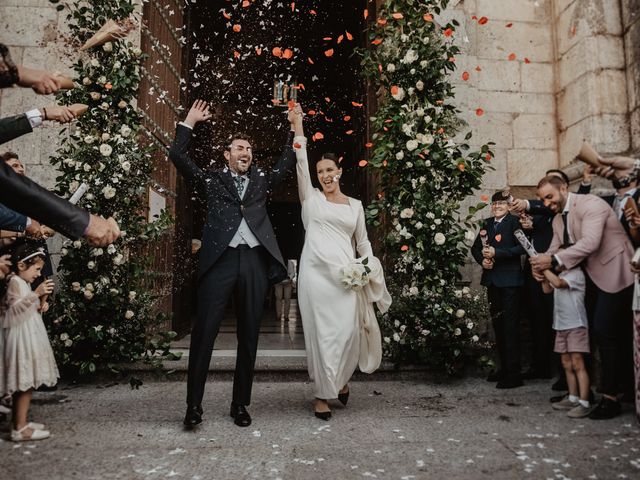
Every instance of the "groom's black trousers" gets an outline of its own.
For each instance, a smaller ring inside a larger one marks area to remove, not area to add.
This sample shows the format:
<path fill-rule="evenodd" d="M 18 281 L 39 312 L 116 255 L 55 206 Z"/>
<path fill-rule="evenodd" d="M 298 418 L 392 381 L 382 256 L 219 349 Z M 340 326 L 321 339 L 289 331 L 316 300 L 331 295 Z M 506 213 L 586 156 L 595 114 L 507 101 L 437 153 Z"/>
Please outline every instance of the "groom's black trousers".
<path fill-rule="evenodd" d="M 267 278 L 268 266 L 268 252 L 261 246 L 250 248 L 246 245 L 240 245 L 239 248 L 227 248 L 209 271 L 199 279 L 197 317 L 192 330 L 189 358 L 187 393 L 187 405 L 201 405 L 210 364 L 214 342 L 223 319 L 225 308 L 231 295 L 233 295 L 237 322 L 237 333 L 238 345 L 233 390 L 233 402 L 240 405 L 249 405 L 250 403 L 258 339 L 265 297 L 269 286 Z"/>

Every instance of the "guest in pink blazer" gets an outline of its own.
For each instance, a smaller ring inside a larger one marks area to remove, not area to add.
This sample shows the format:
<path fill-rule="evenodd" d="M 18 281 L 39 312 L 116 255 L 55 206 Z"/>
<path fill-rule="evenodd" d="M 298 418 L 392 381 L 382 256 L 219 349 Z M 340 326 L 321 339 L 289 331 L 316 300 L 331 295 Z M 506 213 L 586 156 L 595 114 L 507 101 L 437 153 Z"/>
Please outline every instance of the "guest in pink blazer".
<path fill-rule="evenodd" d="M 534 271 L 539 277 L 542 271 L 551 268 L 558 270 L 567 269 L 582 265 L 588 277 L 587 296 L 592 298 L 591 319 L 591 333 L 600 351 L 602 367 L 602 387 L 603 397 L 599 405 L 589 416 L 593 419 L 604 419 L 616 417 L 621 412 L 618 394 L 625 392 L 633 377 L 632 346 L 632 317 L 631 308 L 634 278 L 629 268 L 629 262 L 633 253 L 633 248 L 624 229 L 611 208 L 605 201 L 595 195 L 576 195 L 568 192 L 567 185 L 556 177 L 547 176 L 538 183 L 538 194 L 546 206 L 556 213 L 553 223 L 553 240 L 547 252 L 530 259 Z M 559 251 L 561 245 L 566 248 Z"/>

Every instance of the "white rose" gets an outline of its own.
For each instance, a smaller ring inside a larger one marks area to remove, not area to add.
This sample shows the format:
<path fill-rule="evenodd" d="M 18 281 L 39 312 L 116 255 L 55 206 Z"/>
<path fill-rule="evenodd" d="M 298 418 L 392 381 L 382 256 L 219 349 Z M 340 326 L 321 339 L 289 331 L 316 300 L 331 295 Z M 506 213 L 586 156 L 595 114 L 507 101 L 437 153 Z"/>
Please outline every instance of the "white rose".
<path fill-rule="evenodd" d="M 409 40 L 409 36 L 406 34 L 402 34 L 401 37 L 401 41 L 403 42 L 407 42 Z"/>
<path fill-rule="evenodd" d="M 120 134 L 124 137 L 128 137 L 131 133 L 132 131 L 130 127 L 126 125 L 123 125 L 120 130 Z"/>
<path fill-rule="evenodd" d="M 419 290 L 418 288 L 414 286 L 409 289 L 409 294 L 414 296 L 419 294 Z"/>
<path fill-rule="evenodd" d="M 419 221 L 415 224 L 415 228 L 419 230 L 423 228 L 423 226 L 422 222 L 419 222 Z"/>
<path fill-rule="evenodd" d="M 392 94 L 392 96 L 395 100 L 400 101 L 402 101 L 405 97 L 406 94 L 403 88 L 401 87 L 397 87 L 395 94 Z"/>
<path fill-rule="evenodd" d="M 474 342 L 477 342 L 479 339 L 478 335 L 474 335 L 472 338 L 473 343 Z"/>
<path fill-rule="evenodd" d="M 401 341 L 400 340 L 400 337 L 398 333 L 394 333 L 393 336 L 393 340 L 397 342 Z"/>
<path fill-rule="evenodd" d="M 435 243 L 438 245 L 442 245 L 445 243 L 446 239 L 445 235 L 439 232 L 435 234 L 434 239 Z"/>
<path fill-rule="evenodd" d="M 64 343 L 65 346 L 68 347 L 72 346 L 73 342 L 71 339 L 67 339 Z"/>
<path fill-rule="evenodd" d="M 424 85 L 425 86 L 423 81 L 419 80 L 416 84 L 416 89 L 420 91 L 422 91 L 424 89 Z"/>
<path fill-rule="evenodd" d="M 425 115 L 425 110 L 422 108 L 418 108 L 415 112 L 417 116 L 421 116 L 421 117 Z"/>
<path fill-rule="evenodd" d="M 456 336 L 460 336 L 462 332 L 460 328 L 456 328 L 454 331 L 454 335 Z"/>
<path fill-rule="evenodd" d="M 467 328 L 469 329 L 473 329 L 474 327 L 474 323 L 472 322 L 468 322 L 467 324 Z"/>
<path fill-rule="evenodd" d="M 133 55 L 138 56 L 139 56 L 143 53 L 142 52 L 140 48 L 133 48 L 131 51 Z"/>
<path fill-rule="evenodd" d="M 85 285 L 85 289 L 90 291 L 94 291 L 95 289 L 94 285 L 92 283 L 88 283 Z"/>
<path fill-rule="evenodd" d="M 129 172 L 131 167 L 131 165 L 129 161 L 126 161 L 122 163 L 121 167 L 125 172 Z"/>
<path fill-rule="evenodd" d="M 94 67 L 100 67 L 101 64 L 100 64 L 99 60 L 98 60 L 94 58 L 94 59 L 91 60 L 90 65 Z"/>
<path fill-rule="evenodd" d="M 396 66 L 393 64 L 389 64 L 387 67 L 387 71 L 391 73 L 395 72 L 396 70 Z"/>
<path fill-rule="evenodd" d="M 83 85 L 87 86 L 91 84 L 92 82 L 90 78 L 88 77 L 84 77 L 82 81 Z"/>
<path fill-rule="evenodd" d="M 72 245 L 73 245 L 74 248 L 79 248 L 83 245 L 82 244 L 80 240 L 75 240 L 77 241 L 74 241 Z"/>
<path fill-rule="evenodd" d="M 102 190 L 102 193 L 105 199 L 110 199 L 114 197 L 116 193 L 116 189 L 111 186 L 107 185 L 109 186 L 105 186 Z"/>
<path fill-rule="evenodd" d="M 86 172 L 89 172 L 91 169 L 91 165 L 87 163 L 86 162 L 83 166 L 83 170 Z"/>
<path fill-rule="evenodd" d="M 388 344 L 391 342 L 391 341 L 390 337 L 384 337 L 384 342 Z"/>
<path fill-rule="evenodd" d="M 113 50 L 113 44 L 110 42 L 106 42 L 102 47 L 105 52 L 112 52 Z"/>
<path fill-rule="evenodd" d="M 91 270 L 93 270 L 94 269 L 96 265 L 94 261 L 89 261 L 87 264 L 87 268 Z"/>
<path fill-rule="evenodd" d="M 98 83 L 103 84 L 104 84 L 108 81 L 107 80 L 105 76 L 100 76 L 98 79 Z"/>
<path fill-rule="evenodd" d="M 130 310 L 127 310 L 125 313 L 125 317 L 126 319 L 130 319 L 134 317 L 134 312 Z"/>
<path fill-rule="evenodd" d="M 77 292 L 80 291 L 81 287 L 81 284 L 78 282 L 72 282 L 71 286 L 73 291 Z"/>
<path fill-rule="evenodd" d="M 84 292 L 84 296 L 87 300 L 91 300 L 92 299 L 94 295 L 93 292 L 89 291 L 90 290 L 85 290 Z"/>
<path fill-rule="evenodd" d="M 135 291 L 130 291 L 128 295 L 129 300 L 132 301 L 136 298 L 137 294 L 137 292 Z"/>
<path fill-rule="evenodd" d="M 470 288 L 465 286 L 465 287 L 462 288 L 462 293 L 466 295 L 468 295 L 470 292 Z"/>
<path fill-rule="evenodd" d="M 68 249 L 66 248 L 62 248 L 61 251 L 61 256 L 66 256 L 68 253 Z"/>
<path fill-rule="evenodd" d="M 112 244 L 110 244 L 107 248 L 107 252 L 108 254 L 112 254 L 116 252 L 116 247 Z"/>
<path fill-rule="evenodd" d="M 402 160 L 404 157 L 404 153 L 405 152 L 401 151 L 395 154 L 397 155 L 395 156 L 397 160 Z"/>
<path fill-rule="evenodd" d="M 401 211 L 400 216 L 402 218 L 412 218 L 412 217 L 414 214 L 414 210 L 411 208 L 406 208 Z"/>
<path fill-rule="evenodd" d="M 118 253 L 113 259 L 113 263 L 116 265 L 120 265 L 124 263 L 124 256 L 120 253 Z"/>
<path fill-rule="evenodd" d="M 413 139 L 408 141 L 407 140 L 406 146 L 407 150 L 412 151 L 416 150 L 417 149 L 419 145 L 417 140 Z"/>
<path fill-rule="evenodd" d="M 440 225 L 442 222 L 442 220 L 440 219 L 435 219 L 434 222 L 436 225 Z"/>
<path fill-rule="evenodd" d="M 107 110 L 109 107 L 109 105 L 105 102 L 104 102 L 98 107 L 104 110 Z"/>
<path fill-rule="evenodd" d="M 61 336 L 59 337 L 61 341 L 65 341 L 69 339 L 69 335 L 67 333 L 63 333 L 59 335 Z"/>
<path fill-rule="evenodd" d="M 462 295 L 462 291 L 458 290 L 457 289 L 454 293 L 455 297 L 458 298 L 462 298 L 463 294 Z"/>
<path fill-rule="evenodd" d="M 121 109 L 127 108 L 128 104 L 126 101 L 122 100 L 118 103 L 118 107 Z"/>
<path fill-rule="evenodd" d="M 95 139 L 95 137 L 91 135 L 89 135 L 84 138 L 84 142 L 87 144 L 90 144 L 94 143 Z"/>
<path fill-rule="evenodd" d="M 458 309 L 456 312 L 456 317 L 459 318 L 465 317 L 464 316 L 466 312 L 462 309 Z"/>
<path fill-rule="evenodd" d="M 423 68 L 426 68 L 428 66 L 428 62 L 427 60 L 423 60 L 420 62 L 420 66 Z"/>
<path fill-rule="evenodd" d="M 116 61 L 115 63 L 114 61 L 113 68 L 115 70 L 117 70 L 121 68 L 121 63 L 120 61 Z"/>
<path fill-rule="evenodd" d="M 426 329 L 423 329 L 421 332 L 422 335 L 425 336 L 429 335 L 430 331 Z"/>
<path fill-rule="evenodd" d="M 110 139 L 111 138 L 110 134 L 105 132 L 101 136 L 101 140 L 104 142 Z"/>
<path fill-rule="evenodd" d="M 94 249 L 93 254 L 95 256 L 100 256 L 104 253 L 102 248 L 96 248 L 98 249 Z"/>
<path fill-rule="evenodd" d="M 419 58 L 417 53 L 414 49 L 409 49 L 406 53 L 404 58 L 400 61 L 405 64 L 410 64 L 414 62 Z"/>
<path fill-rule="evenodd" d="M 113 151 L 112 147 L 108 144 L 101 144 L 100 147 L 100 152 L 103 156 L 107 156 L 111 155 L 112 151 Z"/>

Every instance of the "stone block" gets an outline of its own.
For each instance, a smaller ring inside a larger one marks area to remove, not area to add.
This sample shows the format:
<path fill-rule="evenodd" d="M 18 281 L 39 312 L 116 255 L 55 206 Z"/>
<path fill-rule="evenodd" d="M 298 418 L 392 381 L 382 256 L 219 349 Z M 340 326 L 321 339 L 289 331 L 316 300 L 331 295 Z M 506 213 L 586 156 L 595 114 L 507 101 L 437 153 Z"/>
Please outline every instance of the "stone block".
<path fill-rule="evenodd" d="M 624 38 L 625 39 L 626 51 L 625 50 L 627 64 L 640 61 L 640 20 L 637 20 L 626 32 Z"/>
<path fill-rule="evenodd" d="M 640 61 L 628 65 L 626 74 L 629 111 L 631 111 L 640 106 Z"/>
<path fill-rule="evenodd" d="M 57 169 L 50 165 L 35 165 L 30 167 L 28 173 L 29 178 L 33 180 L 39 184 L 43 187 L 51 190 L 55 188 L 55 180 L 58 173 Z"/>
<path fill-rule="evenodd" d="M 558 85 L 561 90 L 569 84 L 586 73 L 602 69 L 621 69 L 625 68 L 624 47 L 621 37 L 607 36 L 600 35 L 595 37 L 590 37 L 577 44 L 560 57 L 558 64 Z"/>
<path fill-rule="evenodd" d="M 556 23 L 556 35 L 557 53 L 563 55 L 576 44 L 589 37 L 600 35 L 611 35 L 618 36 L 622 34 L 620 6 L 618 2 L 605 2 L 601 0 L 582 0 L 571 3 L 560 15 Z"/>
<path fill-rule="evenodd" d="M 591 118 L 586 118 L 581 121 L 573 125 L 560 133 L 558 137 L 559 167 L 564 167 L 572 162 L 579 151 L 583 141 L 586 140 L 594 146 L 598 150 L 598 146 L 595 145 L 593 127 L 593 123 Z"/>
<path fill-rule="evenodd" d="M 48 31 L 58 23 L 58 14 L 53 6 L 48 8 L 33 6 L 3 6 L 0 6 L 0 22 L 5 33 L 2 40 L 11 46 L 35 46 L 42 45 L 46 38 Z"/>
<path fill-rule="evenodd" d="M 555 116 L 551 114 L 542 115 L 519 114 L 513 121 L 513 134 L 514 148 L 519 149 L 555 149 L 557 145 L 557 129 Z"/>
<path fill-rule="evenodd" d="M 484 15 L 488 17 L 489 21 L 488 25 L 494 21 L 500 21 L 509 22 L 513 21 L 528 22 L 549 22 L 551 19 L 551 14 L 552 8 L 550 0 L 499 0 L 499 4 L 494 0 L 477 0 L 477 8 L 476 13 L 479 17 Z M 502 27 L 504 22 L 499 22 Z"/>
<path fill-rule="evenodd" d="M 521 66 L 521 92 L 544 93 L 555 93 L 554 68 L 551 63 L 532 63 L 528 64 L 524 63 Z"/>
<path fill-rule="evenodd" d="M 626 31 L 630 25 L 640 20 L 640 0 L 621 0 L 622 10 L 622 15 L 623 29 Z"/>
<path fill-rule="evenodd" d="M 570 6 L 575 2 L 580 0 L 555 0 L 553 3 L 554 13 L 553 11 L 554 19 L 555 19 Z"/>
<path fill-rule="evenodd" d="M 600 153 L 604 155 L 612 155 L 626 152 L 630 147 L 630 133 L 628 116 L 623 114 L 617 115 L 604 114 L 591 116 L 584 119 L 561 132 L 559 136 L 559 143 L 560 165 L 564 166 L 570 164 L 579 150 L 583 140 L 587 140 Z"/>
<path fill-rule="evenodd" d="M 631 151 L 635 156 L 640 156 L 640 107 L 636 107 L 630 114 L 631 145 Z"/>
<path fill-rule="evenodd" d="M 483 179 L 483 188 L 486 190 L 493 191 L 507 187 L 507 149 L 494 148 L 492 150 L 495 156 L 491 161 L 491 164 L 494 170 L 488 170 Z"/>
<path fill-rule="evenodd" d="M 490 112 L 481 117 L 474 115 L 468 119 L 469 128 L 473 133 L 470 144 L 476 146 L 480 146 L 488 142 L 495 142 L 496 148 L 505 149 L 512 148 L 514 144 L 513 133 L 513 119 L 514 115 L 510 113 L 502 113 Z"/>
<path fill-rule="evenodd" d="M 518 92 L 521 88 L 521 79 L 520 75 L 521 67 L 521 63 L 516 61 L 500 60 L 478 59 L 478 64 L 483 71 L 476 72 L 473 68 L 469 70 L 470 76 L 470 81 L 473 81 L 476 87 L 480 90 Z"/>
<path fill-rule="evenodd" d="M 44 69 L 51 72 L 58 72 L 72 78 L 76 75 L 72 68 L 72 58 L 68 56 L 62 43 L 50 43 L 45 47 L 24 47 L 23 64 L 28 67 Z"/>
<path fill-rule="evenodd" d="M 492 25 L 490 22 L 483 26 L 478 26 L 477 47 L 478 56 L 482 58 L 502 60 L 506 60 L 511 53 L 516 53 L 519 62 L 526 57 L 535 62 L 552 62 L 553 56 L 552 27 L 550 23 L 521 23 L 511 28 L 505 28 L 502 23 Z"/>
<path fill-rule="evenodd" d="M 544 175 L 546 171 L 552 168 L 557 168 L 558 162 L 558 155 L 556 150 L 513 149 L 508 152 L 507 168 L 508 170 L 508 181 L 510 186 L 535 186 Z"/>
<path fill-rule="evenodd" d="M 481 107 L 487 112 L 531 113 L 532 114 L 549 114 L 555 112 L 555 100 L 553 94 L 531 93 L 505 92 L 490 92 L 488 91 L 483 93 L 478 103 L 477 107 Z"/>

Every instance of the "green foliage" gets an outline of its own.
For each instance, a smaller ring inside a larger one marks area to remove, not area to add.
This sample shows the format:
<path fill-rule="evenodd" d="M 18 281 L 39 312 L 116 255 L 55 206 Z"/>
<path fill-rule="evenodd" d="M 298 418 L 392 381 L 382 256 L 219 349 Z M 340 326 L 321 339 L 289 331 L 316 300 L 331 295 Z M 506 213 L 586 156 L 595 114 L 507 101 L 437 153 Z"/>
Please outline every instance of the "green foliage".
<path fill-rule="evenodd" d="M 479 311 L 477 306 L 463 306 L 471 300 L 455 286 L 460 280 L 460 270 L 466 261 L 475 223 L 473 216 L 486 205 L 481 203 L 469 209 L 467 214 L 461 214 L 461 203 L 479 188 L 493 154 L 488 143 L 473 151 L 468 143 L 472 133 L 460 134 L 463 125 L 453 101 L 455 91 L 450 79 L 459 49 L 453 41 L 457 21 L 440 26 L 431 18 L 446 8 L 447 0 L 387 0 L 380 8 L 378 22 L 367 32 L 371 47 L 361 52 L 364 71 L 372 87 L 379 93 L 379 108 L 371 121 L 374 147 L 369 163 L 379 179 L 380 195 L 367 209 L 369 223 L 386 231 L 383 241 L 386 263 L 389 267 L 388 282 L 394 301 L 389 312 L 381 318 L 386 356 L 397 362 L 426 362 L 453 372 L 460 367 L 465 347 L 479 340 L 474 333 L 475 320 L 470 314 Z"/>
<path fill-rule="evenodd" d="M 60 104 L 82 103 L 89 105 L 89 110 L 72 129 L 61 131 L 62 145 L 50 160 L 60 171 L 55 188 L 60 196 L 69 197 L 83 182 L 90 186 L 80 205 L 92 213 L 117 219 L 123 234 L 121 239 L 105 248 L 94 248 L 82 240 L 65 242 L 59 267 L 60 283 L 53 311 L 54 321 L 51 330 L 52 344 L 61 365 L 73 373 L 85 375 L 104 370 L 116 370 L 119 364 L 132 362 L 143 358 L 152 359 L 172 358 L 167 345 L 174 333 L 157 333 L 158 326 L 165 320 L 153 310 L 157 299 L 150 286 L 159 283 L 148 269 L 150 263 L 149 246 L 163 234 L 171 223 L 171 218 L 165 213 L 154 223 L 148 223 L 145 216 L 147 191 L 153 167 L 150 149 L 140 146 L 141 125 L 140 116 L 134 107 L 140 80 L 140 68 L 144 55 L 126 39 L 93 48 L 73 65 L 77 88 L 58 95 Z M 70 31 L 82 44 L 109 19 L 127 18 L 135 8 L 129 0 L 93 0 L 65 2 L 69 9 Z"/>

